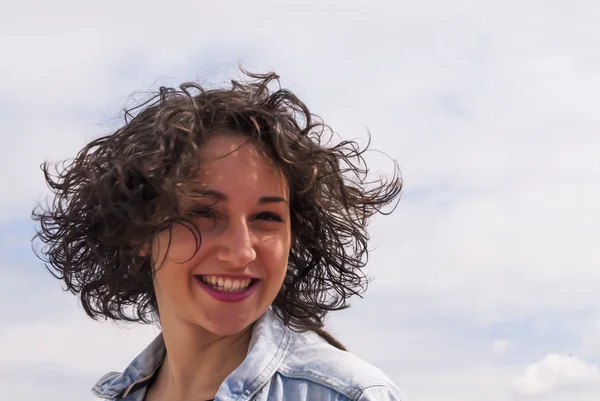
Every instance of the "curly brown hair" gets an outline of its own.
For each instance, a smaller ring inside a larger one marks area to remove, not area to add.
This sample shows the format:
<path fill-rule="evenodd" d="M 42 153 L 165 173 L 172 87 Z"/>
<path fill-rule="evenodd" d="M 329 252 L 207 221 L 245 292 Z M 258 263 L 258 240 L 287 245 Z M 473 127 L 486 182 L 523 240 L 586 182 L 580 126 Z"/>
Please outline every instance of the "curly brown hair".
<path fill-rule="evenodd" d="M 368 221 L 390 203 L 395 209 L 402 187 L 397 162 L 391 179 L 367 180 L 369 171 L 363 157 L 364 152 L 355 141 L 340 141 L 332 145 L 333 131 L 316 116 L 289 90 L 269 87 L 280 80 L 276 73 L 254 74 L 243 71 L 251 79 L 244 81 L 233 81 L 230 89 L 207 89 L 195 83 L 182 84 L 179 88 L 162 88 L 151 99 L 125 112 L 125 124 L 115 132 L 92 141 L 71 161 L 56 166 L 52 174 L 47 161 L 41 167 L 55 198 L 44 208 L 38 205 L 31 215 L 39 224 L 35 238 L 45 245 L 35 253 L 45 262 L 46 269 L 66 284 L 66 290 L 79 295 L 84 310 L 91 317 L 125 321 L 154 322 L 158 316 L 157 304 L 152 283 L 154 271 L 150 257 L 140 250 L 158 232 L 177 222 L 192 224 L 188 212 L 180 207 L 182 197 L 198 194 L 193 178 L 200 165 L 198 151 L 210 135 L 226 131 L 243 135 L 259 144 L 283 171 L 289 183 L 291 224 L 294 240 L 290 251 L 287 277 L 271 308 L 294 330 L 314 330 L 322 333 L 323 319 L 328 311 L 346 309 L 350 296 L 362 294 L 369 282 L 363 270 L 368 258 Z M 200 247 L 201 233 L 196 230 L 197 246 Z"/>

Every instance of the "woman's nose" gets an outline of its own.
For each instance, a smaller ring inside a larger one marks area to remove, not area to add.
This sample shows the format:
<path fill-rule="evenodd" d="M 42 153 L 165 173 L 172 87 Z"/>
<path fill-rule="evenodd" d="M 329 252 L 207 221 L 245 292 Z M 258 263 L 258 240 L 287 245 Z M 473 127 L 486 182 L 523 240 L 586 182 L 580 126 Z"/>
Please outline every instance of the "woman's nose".
<path fill-rule="evenodd" d="M 221 243 L 219 247 L 218 258 L 223 261 L 229 263 L 235 267 L 245 267 L 256 258 L 256 252 L 254 248 L 253 234 L 250 230 L 248 223 L 245 219 L 240 219 L 235 221 L 229 220 L 227 229 L 223 231 L 220 240 Z"/>

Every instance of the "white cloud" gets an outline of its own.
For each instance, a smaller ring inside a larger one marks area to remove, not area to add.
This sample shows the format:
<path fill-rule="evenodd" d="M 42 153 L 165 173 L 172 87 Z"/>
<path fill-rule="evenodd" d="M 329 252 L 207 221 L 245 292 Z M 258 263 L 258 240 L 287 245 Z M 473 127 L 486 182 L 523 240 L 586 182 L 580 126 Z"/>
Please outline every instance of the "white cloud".
<path fill-rule="evenodd" d="M 509 347 L 509 344 L 507 340 L 503 339 L 498 339 L 493 341 L 492 348 L 494 355 L 499 356 L 501 356 L 505 354 Z"/>
<path fill-rule="evenodd" d="M 0 364 L 5 366 L 33 364 L 52 367 L 67 375 L 97 378 L 111 370 L 122 370 L 159 333 L 150 327 L 131 330 L 117 329 L 109 324 L 103 324 L 83 318 L 80 310 L 77 316 L 53 316 L 52 320 L 43 318 L 14 324 L 7 330 L 3 330 L 0 339 L 6 344 L 12 344 L 11 349 L 0 354 Z"/>
<path fill-rule="evenodd" d="M 590 394 L 597 394 L 600 389 L 600 369 L 597 365 L 589 364 L 571 355 L 555 354 L 549 354 L 541 360 L 526 367 L 523 375 L 514 380 L 514 388 L 517 393 L 524 395 L 535 395 L 554 394 L 567 391 L 577 394 L 581 392 L 587 392 Z"/>

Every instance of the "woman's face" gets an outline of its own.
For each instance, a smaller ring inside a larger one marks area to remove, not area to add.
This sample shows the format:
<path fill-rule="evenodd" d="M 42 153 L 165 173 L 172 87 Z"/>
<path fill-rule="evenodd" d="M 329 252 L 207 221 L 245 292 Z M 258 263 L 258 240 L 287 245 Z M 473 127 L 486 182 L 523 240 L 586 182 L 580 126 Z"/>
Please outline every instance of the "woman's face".
<path fill-rule="evenodd" d="M 269 307 L 279 292 L 286 274 L 291 237 L 288 185 L 284 176 L 271 160 L 250 143 L 229 154 L 247 141 L 243 137 L 232 135 L 217 135 L 208 140 L 201 150 L 202 168 L 196 179 L 212 194 L 206 201 L 183 202 L 183 207 L 196 211 L 192 221 L 201 233 L 201 244 L 196 254 L 196 238 L 190 229 L 181 224 L 172 225 L 171 234 L 167 229 L 156 236 L 152 244 L 152 256 L 156 264 L 163 263 L 156 273 L 154 284 L 162 326 L 173 321 L 199 326 L 216 335 L 232 335 L 240 332 L 257 320 Z"/>

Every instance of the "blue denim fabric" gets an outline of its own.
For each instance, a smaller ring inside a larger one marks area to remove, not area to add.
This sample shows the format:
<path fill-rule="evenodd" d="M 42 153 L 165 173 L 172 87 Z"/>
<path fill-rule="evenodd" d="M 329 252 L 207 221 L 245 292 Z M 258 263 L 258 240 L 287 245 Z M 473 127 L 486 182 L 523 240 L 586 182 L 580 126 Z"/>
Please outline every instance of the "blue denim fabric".
<path fill-rule="evenodd" d="M 350 353 L 336 349 L 313 332 L 297 333 L 287 328 L 277 316 L 268 310 L 257 322 L 254 327 L 248 353 L 245 359 L 226 379 L 221 385 L 216 396 L 216 401 L 350 401 L 404 401 L 405 399 L 396 386 L 381 371 Z M 165 347 L 161 334 L 121 373 L 112 372 L 102 377 L 94 386 L 92 390 L 99 400 L 143 401 L 146 391 L 145 382 L 149 380 L 165 356 Z"/>

